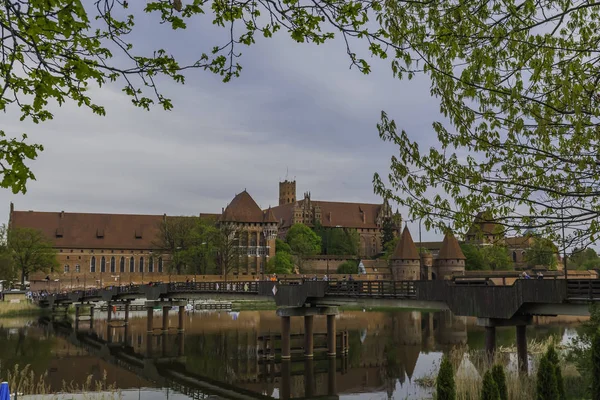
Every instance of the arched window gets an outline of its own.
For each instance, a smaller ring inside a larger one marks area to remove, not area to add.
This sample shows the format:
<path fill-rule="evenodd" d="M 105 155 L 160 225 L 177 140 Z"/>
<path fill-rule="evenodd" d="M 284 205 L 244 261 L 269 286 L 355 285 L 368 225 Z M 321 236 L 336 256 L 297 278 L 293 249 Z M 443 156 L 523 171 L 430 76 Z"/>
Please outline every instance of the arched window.
<path fill-rule="evenodd" d="M 150 255 L 148 267 L 148 272 L 154 272 L 154 260 L 153 262 L 154 258 L 151 256 Z"/>
<path fill-rule="evenodd" d="M 134 257 L 131 257 L 130 260 L 130 273 L 136 272 L 135 271 L 135 262 Z"/>
<path fill-rule="evenodd" d="M 101 271 L 99 272 L 103 273 L 106 272 L 106 261 L 104 256 L 102 256 L 101 259 L 101 265 L 100 267 Z"/>
<path fill-rule="evenodd" d="M 125 258 L 122 256 L 120 260 L 120 272 L 123 273 L 125 272 Z"/>
<path fill-rule="evenodd" d="M 514 252 L 513 250 L 512 255 L 513 262 L 516 262 L 517 260 L 517 254 L 515 250 Z"/>
<path fill-rule="evenodd" d="M 139 264 L 139 272 L 144 272 L 144 257 L 142 257 L 144 256 L 140 257 Z"/>
<path fill-rule="evenodd" d="M 96 271 L 96 261 L 95 256 L 92 256 L 90 263 L 90 271 L 91 273 L 95 273 Z"/>
<path fill-rule="evenodd" d="M 111 257 L 110 266 L 110 271 L 111 273 L 115 273 L 116 271 L 116 260 L 114 256 Z"/>
<path fill-rule="evenodd" d="M 162 257 L 159 257 L 158 260 L 158 272 L 161 273 L 163 272 L 163 261 Z"/>

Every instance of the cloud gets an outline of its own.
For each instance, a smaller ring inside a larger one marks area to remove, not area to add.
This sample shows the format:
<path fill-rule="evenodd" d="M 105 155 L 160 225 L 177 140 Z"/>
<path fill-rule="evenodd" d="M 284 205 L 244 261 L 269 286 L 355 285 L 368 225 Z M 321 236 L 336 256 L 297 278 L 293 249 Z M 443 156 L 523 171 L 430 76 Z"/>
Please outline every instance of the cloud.
<path fill-rule="evenodd" d="M 218 212 L 239 192 L 246 188 L 262 207 L 277 204 L 278 179 L 296 177 L 299 195 L 310 190 L 315 200 L 379 202 L 371 183 L 374 171 L 387 175 L 390 156 L 397 151 L 394 146 L 379 140 L 376 127 L 381 110 L 386 110 L 399 126 L 427 144 L 435 141 L 430 122 L 439 118 L 437 102 L 429 97 L 429 84 L 426 78 L 400 82 L 392 77 L 388 61 L 373 61 L 374 72 L 367 76 L 348 68 L 349 60 L 339 39 L 322 46 L 298 44 L 280 35 L 244 49 L 242 76 L 226 85 L 208 71 L 193 71 L 184 86 L 166 81 L 160 81 L 162 91 L 174 100 L 175 110 L 167 112 L 155 107 L 150 113 L 135 108 L 116 84 L 93 90 L 93 98 L 106 107 L 107 117 L 99 117 L 72 104 L 54 109 L 55 120 L 37 125 L 19 122 L 16 113 L 2 115 L 2 129 L 12 136 L 27 131 L 31 139 L 44 145 L 46 149 L 32 165 L 37 180 L 29 183 L 27 195 L 13 195 L 7 190 L 0 191 L 2 205 L 14 200 L 16 208 L 51 211 L 192 214 L 203 212 Z M 214 29 L 197 26 L 182 34 L 185 40 L 173 41 L 169 31 L 148 31 L 137 47 L 141 50 L 170 43 L 174 53 L 184 54 L 201 50 L 194 38 L 207 38 Z M 142 24 L 145 29 L 154 29 L 154 25 Z M 208 49 L 214 42 L 201 42 Z"/>

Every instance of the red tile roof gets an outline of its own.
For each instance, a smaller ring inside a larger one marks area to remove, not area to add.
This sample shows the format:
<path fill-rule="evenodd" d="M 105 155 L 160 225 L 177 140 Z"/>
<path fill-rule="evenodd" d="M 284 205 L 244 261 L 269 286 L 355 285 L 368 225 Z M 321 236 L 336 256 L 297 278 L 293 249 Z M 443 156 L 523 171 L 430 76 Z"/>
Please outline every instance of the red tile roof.
<path fill-rule="evenodd" d="M 391 259 L 410 260 L 419 260 L 420 258 L 417 248 L 407 227 L 405 227 L 401 235 L 400 239 L 397 243 L 392 256 Z"/>
<path fill-rule="evenodd" d="M 55 247 L 64 248 L 93 249 L 103 248 L 108 249 L 152 249 L 157 241 L 160 225 L 164 217 L 163 215 L 102 214 L 86 213 L 19 211 L 13 211 L 10 220 L 11 227 L 39 229 L 54 243 Z"/>
<path fill-rule="evenodd" d="M 452 233 L 448 232 L 445 236 L 437 258 L 439 260 L 466 259 L 455 236 Z"/>
<path fill-rule="evenodd" d="M 225 209 L 223 214 L 220 221 L 229 222 L 262 223 L 264 219 L 264 213 L 246 190 L 236 195 L 229 205 Z"/>

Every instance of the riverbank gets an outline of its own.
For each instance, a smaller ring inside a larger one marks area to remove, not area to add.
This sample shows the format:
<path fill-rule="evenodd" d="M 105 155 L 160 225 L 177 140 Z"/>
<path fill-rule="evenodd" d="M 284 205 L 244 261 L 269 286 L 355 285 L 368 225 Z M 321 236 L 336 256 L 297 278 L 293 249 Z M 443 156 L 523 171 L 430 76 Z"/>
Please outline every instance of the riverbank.
<path fill-rule="evenodd" d="M 5 302 L 0 302 L 0 317 L 3 318 L 15 317 L 26 316 L 35 316 L 44 314 L 47 311 L 32 303 L 26 302 L 15 303 Z"/>

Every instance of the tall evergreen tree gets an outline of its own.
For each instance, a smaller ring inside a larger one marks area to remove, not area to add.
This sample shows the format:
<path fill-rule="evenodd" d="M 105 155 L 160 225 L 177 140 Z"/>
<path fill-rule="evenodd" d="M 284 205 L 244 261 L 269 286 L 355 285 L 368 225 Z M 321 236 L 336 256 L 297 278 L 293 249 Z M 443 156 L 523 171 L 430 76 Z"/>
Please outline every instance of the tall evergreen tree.
<path fill-rule="evenodd" d="M 440 367 L 436 381 L 436 400 L 456 400 L 456 389 L 454 377 L 454 373 L 452 365 L 448 357 L 444 355 L 441 362 Z"/>
<path fill-rule="evenodd" d="M 491 371 L 492 376 L 497 386 L 499 394 L 499 400 L 508 400 L 508 392 L 506 384 L 506 378 L 505 374 L 504 369 L 501 365 L 495 365 Z"/>
<path fill-rule="evenodd" d="M 541 357 L 537 374 L 537 400 L 559 400 L 559 393 L 556 378 L 555 368 L 549 358 L 547 353 Z"/>
<path fill-rule="evenodd" d="M 382 235 L 381 239 L 382 249 L 385 249 L 387 244 L 393 241 L 395 237 L 394 232 L 395 234 L 395 231 L 394 222 L 392 218 L 385 218 L 382 228 Z"/>
<path fill-rule="evenodd" d="M 564 384 L 560 367 L 560 360 L 558 354 L 552 344 L 548 349 L 546 353 L 550 362 L 554 368 L 556 379 L 558 392 L 560 400 L 566 400 L 566 396 L 564 386 Z"/>
<path fill-rule="evenodd" d="M 483 381 L 483 385 L 480 398 L 482 400 L 500 400 L 500 395 L 498 387 L 495 381 L 491 370 L 489 370 L 484 374 Z"/>

